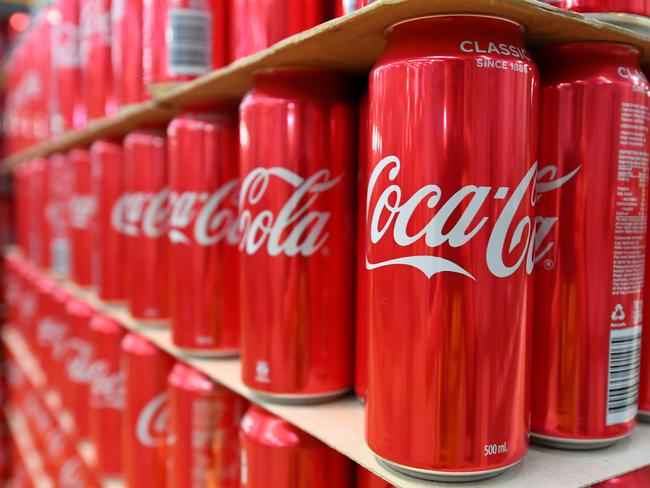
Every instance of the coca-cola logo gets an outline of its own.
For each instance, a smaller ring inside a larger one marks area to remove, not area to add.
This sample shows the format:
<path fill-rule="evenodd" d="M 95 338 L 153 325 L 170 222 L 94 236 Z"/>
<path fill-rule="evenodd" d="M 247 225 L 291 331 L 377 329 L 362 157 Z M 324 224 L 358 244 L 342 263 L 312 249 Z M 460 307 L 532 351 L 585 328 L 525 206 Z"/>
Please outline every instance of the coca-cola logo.
<path fill-rule="evenodd" d="M 97 208 L 97 201 L 95 195 L 91 194 L 74 194 L 69 201 L 69 209 L 70 223 L 71 227 L 78 229 L 89 229 Z"/>
<path fill-rule="evenodd" d="M 72 382 L 79 383 L 90 383 L 93 378 L 94 372 L 92 358 L 94 350 L 93 346 L 89 342 L 76 338 L 72 338 L 67 341 L 66 350 L 71 355 L 66 362 L 66 370 L 68 377 Z"/>
<path fill-rule="evenodd" d="M 238 241 L 237 199 L 238 191 L 238 180 L 233 180 L 211 193 L 187 192 L 177 193 L 172 191 L 170 199 L 171 203 L 169 237 L 172 243 L 189 245 L 193 241 L 201 245 L 208 246 L 224 240 L 232 245 L 236 245 Z"/>
<path fill-rule="evenodd" d="M 124 376 L 123 371 L 119 369 L 116 371 L 112 369 L 107 361 L 103 360 L 99 360 L 92 364 L 92 375 L 93 379 L 90 383 L 90 405 L 94 408 L 108 408 L 118 410 L 122 410 L 124 406 Z"/>
<path fill-rule="evenodd" d="M 136 437 L 143 446 L 150 447 L 156 446 L 157 439 L 164 439 L 167 426 L 168 413 L 167 404 L 168 395 L 167 392 L 162 392 L 147 403 L 142 410 L 138 418 L 136 425 Z"/>
<path fill-rule="evenodd" d="M 514 273 L 525 262 L 526 272 L 531 274 L 535 260 L 540 258 L 534 254 L 541 244 L 535 245 L 533 241 L 547 235 L 552 222 L 543 218 L 533 220 L 527 214 L 518 221 L 514 221 L 527 194 L 531 194 L 532 203 L 544 192 L 561 186 L 573 177 L 579 168 L 564 177 L 552 180 L 556 175 L 552 167 L 544 167 L 536 179 L 537 163 L 533 164 L 515 188 L 467 185 L 458 190 L 444 201 L 443 189 L 435 184 L 426 184 L 406 199 L 401 187 L 396 183 L 389 184 L 383 189 L 378 189 L 377 185 L 383 175 L 391 183 L 397 179 L 401 166 L 401 160 L 395 156 L 387 156 L 376 165 L 369 178 L 366 207 L 367 221 L 371 245 L 376 245 L 388 235 L 397 246 L 405 248 L 423 239 L 426 245 L 431 248 L 447 245 L 453 248 L 463 247 L 491 222 L 488 216 L 479 217 L 479 212 L 488 199 L 505 200 L 504 205 L 492 226 L 485 254 L 486 266 L 495 277 L 507 277 Z M 458 264 L 442 256 L 424 255 L 397 255 L 392 258 L 375 262 L 366 257 L 366 269 L 371 270 L 389 266 L 412 266 L 430 278 L 439 273 L 446 272 L 456 273 L 475 279 L 472 273 Z M 419 217 L 427 210 L 434 213 L 421 228 L 413 229 L 413 215 L 417 212 Z M 535 182 L 548 177 L 552 179 L 540 182 L 535 195 Z M 508 264 L 503 260 L 505 255 L 510 255 Z M 510 256 L 517 249 L 519 256 Z"/>
<path fill-rule="evenodd" d="M 166 234 L 168 230 L 169 202 L 169 196 L 170 192 L 168 188 L 164 188 L 157 193 L 134 192 L 122 195 L 113 206 L 111 213 L 111 221 L 113 228 L 118 232 L 130 236 L 138 236 L 142 235 L 152 238 L 160 237 Z"/>
<path fill-rule="evenodd" d="M 241 239 L 239 248 L 250 255 L 256 254 L 263 246 L 269 255 L 274 256 L 282 254 L 289 256 L 301 255 L 308 256 L 313 254 L 323 247 L 329 237 L 326 227 L 332 212 L 312 210 L 314 204 L 320 195 L 330 190 L 342 181 L 343 174 L 333 177 L 328 169 L 319 170 L 306 179 L 287 169 L 279 167 L 257 168 L 251 171 L 242 182 L 239 202 Z M 254 214 L 248 207 L 258 204 L 267 191 L 272 177 L 290 185 L 293 191 L 276 216 L 269 209 L 264 209 Z"/>
<path fill-rule="evenodd" d="M 110 30 L 111 19 L 110 12 L 104 8 L 104 2 L 101 0 L 85 0 L 82 4 L 80 11 L 80 57 L 82 65 L 86 65 L 89 60 L 93 37 L 99 36 L 100 44 L 106 46 L 110 46 L 111 41 Z"/>

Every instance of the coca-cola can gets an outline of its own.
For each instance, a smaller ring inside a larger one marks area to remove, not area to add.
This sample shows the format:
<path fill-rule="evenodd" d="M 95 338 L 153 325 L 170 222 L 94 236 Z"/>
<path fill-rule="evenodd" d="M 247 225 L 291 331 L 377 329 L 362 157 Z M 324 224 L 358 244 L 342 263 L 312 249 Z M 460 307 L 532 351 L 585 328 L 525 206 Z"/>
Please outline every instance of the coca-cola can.
<path fill-rule="evenodd" d="M 355 471 L 356 479 L 356 488 L 394 488 L 393 485 L 366 469 L 359 465 L 356 465 L 356 473 Z"/>
<path fill-rule="evenodd" d="M 169 407 L 168 486 L 172 488 L 182 488 L 192 486 L 206 486 L 224 488 L 240 488 L 239 446 L 238 431 L 247 403 L 242 397 L 220 385 L 196 369 L 178 361 L 169 376 Z"/>
<path fill-rule="evenodd" d="M 283 39 L 311 28 L 332 18 L 334 14 L 334 5 L 331 0 L 232 0 L 232 11 L 230 17 L 231 47 L 233 60 L 250 55 L 267 48 Z M 277 12 L 283 12 L 287 15 L 277 15 Z"/>
<path fill-rule="evenodd" d="M 238 175 L 238 128 L 236 107 L 231 106 L 212 111 L 188 111 L 171 120 L 168 129 L 170 197 L 170 214 L 168 235 L 170 243 L 170 298 L 173 342 L 178 348 L 195 355 L 235 355 L 239 349 L 238 228 L 237 213 L 239 184 Z"/>
<path fill-rule="evenodd" d="M 47 251 L 50 255 L 49 260 L 52 273 L 56 276 L 64 278 L 70 276 L 71 258 L 71 243 L 69 213 L 69 201 L 74 190 L 75 181 L 74 168 L 66 159 L 64 155 L 57 153 L 50 156 L 47 169 L 47 202 L 45 208 L 45 214 L 46 222 L 49 228 L 46 232 L 50 240 Z"/>
<path fill-rule="evenodd" d="M 145 84 L 188 80 L 212 70 L 224 66 L 228 61 L 228 55 L 226 22 L 229 17 L 227 0 L 207 0 L 200 2 L 189 0 L 152 0 L 143 3 L 143 75 Z"/>
<path fill-rule="evenodd" d="M 414 477 L 450 481 L 478 480 L 496 475 L 523 459 L 528 447 L 529 393 L 526 377 L 529 352 L 530 300 L 534 229 L 533 203 L 536 171 L 538 72 L 523 43 L 523 26 L 507 19 L 476 15 L 455 15 L 415 19 L 398 24 L 388 31 L 387 47 L 371 73 L 369 87 L 369 124 L 372 129 L 372 146 L 367 169 L 365 281 L 369 326 L 368 394 L 366 408 L 367 440 L 371 449 L 390 467 Z"/>
<path fill-rule="evenodd" d="M 52 314 L 53 308 L 52 291 L 56 284 L 47 274 L 41 273 L 35 279 L 35 285 L 37 308 L 34 324 L 33 336 L 29 338 L 29 345 L 32 351 L 36 356 L 39 363 L 44 374 L 49 382 L 51 373 L 48 357 L 50 342 L 50 335 L 52 331 Z"/>
<path fill-rule="evenodd" d="M 125 300 L 125 281 L 122 267 L 124 262 L 125 256 L 123 228 L 116 226 L 115 219 L 124 214 L 124 206 L 126 202 L 124 195 L 124 152 L 121 140 L 103 139 L 93 143 L 90 149 L 91 158 L 92 190 L 96 200 L 96 219 L 93 227 L 94 235 L 94 240 L 92 263 L 92 282 L 97 291 L 99 297 L 105 302 L 111 304 L 123 304 Z"/>
<path fill-rule="evenodd" d="M 269 480 L 273 480 L 273 488 L 301 488 L 307 486 L 311 488 L 323 488 L 327 487 L 348 488 L 353 487 L 353 465 L 350 460 L 313 437 L 305 433 L 290 423 L 256 406 L 251 406 L 242 419 L 240 433 L 241 455 L 241 488 L 267 488 Z"/>
<path fill-rule="evenodd" d="M 347 14 L 351 13 L 356 10 L 357 10 L 363 6 L 363 0 L 335 0 L 334 7 L 335 11 L 334 12 L 335 17 L 340 17 Z"/>
<path fill-rule="evenodd" d="M 535 294 L 532 376 L 532 436 L 535 441 L 558 447 L 584 449 L 607 446 L 628 435 L 634 426 L 637 412 L 647 214 L 647 202 L 650 102 L 647 80 L 639 68 L 639 50 L 631 46 L 606 43 L 575 43 L 554 45 L 540 50 L 538 58 L 543 71 L 539 167 L 537 182 L 537 218 Z M 605 112 L 612 115 L 605 119 L 598 115 Z"/>
<path fill-rule="evenodd" d="M 142 45 L 142 34 L 143 24 L 142 15 L 143 1 L 111 0 L 111 36 L 112 40 L 111 49 L 112 74 L 113 88 L 117 103 L 121 105 L 140 102 L 145 99 L 145 92 L 143 80 Z"/>
<path fill-rule="evenodd" d="M 71 298 L 71 294 L 61 286 L 54 286 L 51 291 L 51 299 L 50 303 L 52 308 L 50 314 L 52 319 L 48 324 L 47 332 L 44 336 L 44 342 L 43 347 L 49 351 L 43 362 L 50 365 L 49 378 L 53 387 L 61 393 L 68 390 L 67 374 L 65 361 L 66 357 L 68 340 L 72 335 L 73 331 L 67 309 L 68 302 Z M 64 405 L 69 399 L 69 397 L 63 397 Z"/>
<path fill-rule="evenodd" d="M 168 407 L 167 378 L 174 363 L 173 358 L 143 337 L 133 333 L 128 333 L 121 344 L 125 394 L 122 428 L 122 474 L 126 486 L 134 487 L 147 486 L 165 486 L 166 472 L 166 452 L 165 445 L 168 428 Z"/>
<path fill-rule="evenodd" d="M 120 476 L 122 463 L 122 445 L 121 438 L 122 416 L 124 408 L 124 373 L 121 366 L 121 343 L 126 333 L 123 327 L 108 316 L 98 313 L 90 321 L 89 325 L 94 351 L 94 361 L 92 365 L 92 381 L 90 385 L 89 409 L 90 436 L 95 446 L 97 459 L 97 468 L 104 476 Z"/>
<path fill-rule="evenodd" d="M 112 213 L 113 225 L 124 235 L 125 264 L 123 268 L 127 301 L 132 315 L 149 325 L 167 325 L 169 314 L 169 283 L 168 279 L 169 243 L 167 238 L 169 189 L 168 183 L 167 146 L 165 131 L 152 129 L 130 133 L 124 140 L 125 170 L 124 168 L 125 191 Z"/>
<path fill-rule="evenodd" d="M 47 163 L 45 158 L 36 158 L 26 163 L 29 165 L 28 182 L 28 203 L 29 207 L 28 224 L 28 243 L 27 256 L 34 265 L 41 267 L 47 268 L 49 264 L 44 247 L 47 237 L 47 233 L 44 228 L 45 224 L 43 208 L 45 207 L 46 195 L 45 191 L 47 183 L 46 178 L 46 169 Z"/>
<path fill-rule="evenodd" d="M 93 189 L 91 156 L 88 149 L 82 148 L 76 148 L 71 150 L 68 156 L 68 164 L 72 165 L 74 172 L 74 191 L 70 197 L 68 210 L 72 250 L 71 277 L 79 286 L 88 287 L 93 284 L 93 265 L 95 246 L 95 232 L 97 209 L 97 199 Z"/>
<path fill-rule="evenodd" d="M 242 180 L 240 192 L 240 315 L 242 335 L 242 375 L 244 383 L 256 393 L 281 401 L 319 401 L 339 395 L 352 387 L 353 297 L 355 143 L 356 111 L 347 78 L 340 72 L 314 68 L 279 68 L 256 72 L 253 87 L 240 106 L 240 173 Z"/>
<path fill-rule="evenodd" d="M 557 7 L 578 12 L 587 13 L 624 13 L 635 14 L 645 16 L 650 16 L 650 1 L 646 0 L 541 0 L 544 2 Z"/>
<path fill-rule="evenodd" d="M 79 0 L 80 6 L 80 41 L 79 48 L 82 73 L 82 88 L 84 96 L 87 118 L 92 119 L 114 114 L 117 107 L 112 85 L 111 38 L 111 0 Z"/>
<path fill-rule="evenodd" d="M 58 133 L 75 128 L 82 128 L 85 122 L 85 110 L 82 99 L 80 87 L 81 81 L 81 73 L 79 53 L 79 0 L 55 0 L 52 6 L 55 20 L 51 30 L 52 67 L 51 96 L 50 105 L 52 109 L 51 120 L 53 133 Z"/>
<path fill-rule="evenodd" d="M 367 175 L 369 163 L 368 159 L 371 148 L 371 135 L 368 116 L 369 104 L 368 93 L 362 96 L 359 106 L 358 155 L 357 204 L 357 237 L 356 243 L 355 290 L 355 354 L 354 387 L 356 395 L 360 400 L 365 401 L 367 397 L 368 375 L 368 344 L 369 310 L 367 289 L 365 278 L 367 271 L 365 267 L 365 240 L 360 237 L 365 235 L 365 223 Z"/>
<path fill-rule="evenodd" d="M 94 344 L 90 329 L 90 321 L 95 312 L 89 304 L 73 295 L 67 302 L 66 309 L 70 331 L 64 346 L 64 360 L 66 376 L 65 388 L 62 394 L 64 402 L 74 416 L 76 435 L 80 438 L 89 438 L 90 434 L 89 410 L 90 384 L 93 380 Z"/>

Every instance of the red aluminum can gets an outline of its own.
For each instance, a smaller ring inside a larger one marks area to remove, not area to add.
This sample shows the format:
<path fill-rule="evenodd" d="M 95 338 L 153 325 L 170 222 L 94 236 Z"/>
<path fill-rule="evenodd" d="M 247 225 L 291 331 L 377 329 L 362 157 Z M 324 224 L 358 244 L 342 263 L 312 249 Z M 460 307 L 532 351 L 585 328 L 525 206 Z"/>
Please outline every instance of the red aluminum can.
<path fill-rule="evenodd" d="M 167 146 L 165 132 L 157 130 L 142 130 L 129 134 L 124 141 L 125 170 L 125 193 L 118 202 L 119 208 L 114 208 L 112 215 L 113 225 L 124 234 L 125 264 L 123 268 L 127 301 L 132 315 L 150 325 L 167 325 L 169 302 L 168 295 L 169 289 L 168 272 L 169 244 L 167 236 L 169 190 L 168 185 Z"/>
<path fill-rule="evenodd" d="M 72 336 L 72 329 L 67 311 L 67 304 L 71 297 L 70 292 L 59 286 L 54 286 L 51 291 L 51 310 L 50 315 L 53 319 L 47 323 L 47 327 L 43 334 L 43 347 L 49 349 L 44 360 L 44 365 L 49 365 L 50 369 L 48 377 L 53 387 L 61 392 L 66 391 L 67 377 L 65 359 L 68 339 Z"/>
<path fill-rule="evenodd" d="M 52 301 L 52 290 L 56 286 L 53 280 L 47 274 L 39 274 L 36 278 L 34 283 L 37 297 L 37 307 L 36 316 L 34 322 L 34 329 L 31 337 L 29 338 L 31 350 L 36 356 L 46 377 L 50 382 L 50 370 L 46 360 L 46 354 L 49 352 L 46 346 L 47 342 L 45 339 L 51 328 L 50 322 L 53 320 L 52 315 L 53 306 Z"/>
<path fill-rule="evenodd" d="M 142 15 L 143 1 L 111 0 L 111 35 L 112 41 L 111 54 L 113 87 L 117 103 L 121 105 L 140 102 L 146 98 L 143 80 L 142 67 L 142 34 L 143 24 Z"/>
<path fill-rule="evenodd" d="M 71 150 L 68 156 L 68 164 L 73 167 L 74 175 L 74 190 L 70 198 L 68 211 L 69 217 L 72 251 L 71 277 L 80 286 L 88 287 L 93 284 L 94 252 L 95 241 L 94 243 L 97 209 L 97 199 L 93 189 L 91 155 L 88 149 L 75 148 Z"/>
<path fill-rule="evenodd" d="M 557 44 L 540 50 L 538 59 L 543 71 L 537 215 L 538 235 L 537 242 L 539 267 L 535 277 L 534 340 L 532 379 L 532 436 L 537 442 L 558 447 L 585 449 L 608 445 L 628 435 L 634 426 L 637 411 L 647 210 L 647 201 L 650 103 L 648 99 L 648 82 L 639 67 L 639 51 L 632 46 L 604 43 Z M 612 114 L 603 120 L 602 113 Z"/>
<path fill-rule="evenodd" d="M 29 208 L 28 224 L 29 228 L 28 239 L 28 257 L 34 265 L 41 267 L 47 267 L 49 263 L 46 258 L 44 246 L 47 235 L 45 231 L 45 222 L 43 208 L 45 207 L 46 195 L 46 160 L 43 158 L 36 158 L 29 162 L 28 204 Z"/>
<path fill-rule="evenodd" d="M 361 8 L 364 4 L 362 0 L 336 0 L 334 6 L 335 6 L 335 10 L 334 14 L 336 18 L 350 13 Z"/>
<path fill-rule="evenodd" d="M 65 156 L 58 154 L 50 155 L 47 170 L 47 203 L 45 207 L 46 222 L 49 228 L 46 232 L 50 239 L 48 251 L 50 255 L 49 261 L 53 274 L 60 277 L 68 277 L 70 273 L 71 252 L 69 212 L 69 201 L 74 189 L 75 180 L 74 169 Z"/>
<path fill-rule="evenodd" d="M 348 488 L 353 487 L 353 466 L 351 461 L 313 437 L 303 432 L 288 422 L 256 406 L 251 406 L 242 419 L 240 433 L 241 455 L 241 488 L 267 488 L 269 480 L 273 480 L 273 488 L 323 488 L 327 487 Z"/>
<path fill-rule="evenodd" d="M 232 0 L 232 12 L 230 18 L 230 23 L 232 58 L 235 60 L 258 52 L 290 36 L 311 28 L 332 18 L 334 13 L 333 3 L 329 0 Z M 277 13 L 283 11 L 283 16 Z"/>
<path fill-rule="evenodd" d="M 650 486 L 650 466 L 645 466 L 635 470 L 595 484 L 591 485 L 594 488 L 645 488 Z"/>
<path fill-rule="evenodd" d="M 122 343 L 122 365 L 124 373 L 125 396 L 122 429 L 122 473 L 126 486 L 134 487 L 149 486 L 165 486 L 166 472 L 166 460 L 165 443 L 168 430 L 167 379 L 174 362 L 173 358 L 144 338 L 134 333 L 128 333 Z"/>
<path fill-rule="evenodd" d="M 212 70 L 227 65 L 228 55 L 226 22 L 229 17 L 227 0 L 204 0 L 197 2 L 190 0 L 149 0 L 143 3 L 143 74 L 145 84 L 188 80 Z"/>
<path fill-rule="evenodd" d="M 455 15 L 416 19 L 398 24 L 388 33 L 387 46 L 369 78 L 369 123 L 372 128 L 372 149 L 367 170 L 365 283 L 369 310 L 369 367 L 366 430 L 369 447 L 392 468 L 425 479 L 463 481 L 492 477 L 520 461 L 528 449 L 529 391 L 526 378 L 530 343 L 530 302 L 534 226 L 533 207 L 536 167 L 538 72 L 523 44 L 523 27 L 506 19 L 475 15 Z"/>
<path fill-rule="evenodd" d="M 94 345 L 90 329 L 90 321 L 95 312 L 89 304 L 75 297 L 71 297 L 67 302 L 66 309 L 70 331 L 69 336 L 65 344 L 64 360 L 66 373 L 66 388 L 62 392 L 63 400 L 74 415 L 76 435 L 81 438 L 88 438 L 90 434 L 89 410 L 90 384 L 93 380 Z"/>
<path fill-rule="evenodd" d="M 356 488 L 394 488 L 393 485 L 372 473 L 372 472 L 366 469 L 359 465 L 356 465 Z"/>
<path fill-rule="evenodd" d="M 368 93 L 362 96 L 359 107 L 358 156 L 357 209 L 357 226 L 356 255 L 355 280 L 356 278 L 355 295 L 355 369 L 354 386 L 357 397 L 365 402 L 367 397 L 368 377 L 368 350 L 369 304 L 367 300 L 367 294 L 365 260 L 365 241 L 360 237 L 365 235 L 366 190 L 367 186 L 369 159 L 369 154 L 371 150 L 371 135 L 368 116 L 369 104 Z"/>
<path fill-rule="evenodd" d="M 124 375 L 121 365 L 121 352 L 120 345 L 126 333 L 123 327 L 107 316 L 97 313 L 90 321 L 89 327 L 94 349 L 94 361 L 91 368 L 93 380 L 90 384 L 89 410 L 89 418 L 91 438 L 96 448 L 98 470 L 104 475 L 111 476 L 120 476 L 122 463 L 122 447 L 121 436 L 122 416 L 124 408 Z"/>
<path fill-rule="evenodd" d="M 544 2 L 560 8 L 585 13 L 624 13 L 635 14 L 645 16 L 650 16 L 650 0 L 541 0 Z"/>
<path fill-rule="evenodd" d="M 314 68 L 278 68 L 258 72 L 254 77 L 254 88 L 244 99 L 240 108 L 240 174 L 242 179 L 239 204 L 240 214 L 240 316 L 242 332 L 242 373 L 244 383 L 257 393 L 283 401 L 321 400 L 343 393 L 352 386 L 353 299 L 352 281 L 354 250 L 355 108 L 347 78 L 340 72 Z"/>
<path fill-rule="evenodd" d="M 94 286 L 97 290 L 98 296 L 105 302 L 113 304 L 123 303 L 125 299 L 125 286 L 123 265 L 125 254 L 123 229 L 114 226 L 114 212 L 116 218 L 122 215 L 124 188 L 124 154 L 122 142 L 118 140 L 103 139 L 93 143 L 90 150 L 92 170 L 92 192 L 95 196 L 97 205 L 96 214 L 96 222 L 93 228 L 94 232 L 93 257 L 92 261 L 93 267 L 92 273 Z"/>
<path fill-rule="evenodd" d="M 239 349 L 238 224 L 237 220 L 238 192 L 238 128 L 236 107 L 230 106 L 214 112 L 192 111 L 179 115 L 169 125 L 168 129 L 170 190 L 171 190 L 169 231 L 170 251 L 171 316 L 173 341 L 176 346 L 195 355 L 221 355 L 236 354 Z"/>
<path fill-rule="evenodd" d="M 58 133 L 75 128 L 82 128 L 85 122 L 85 110 L 82 100 L 80 87 L 81 81 L 81 73 L 79 53 L 79 0 L 55 0 L 52 7 L 54 21 L 51 32 L 52 66 L 51 96 L 50 105 L 53 111 L 51 119 L 53 132 Z"/>
<path fill-rule="evenodd" d="M 111 0 L 80 0 L 80 60 L 82 72 L 82 88 L 84 96 L 87 118 L 94 119 L 114 114 L 117 107 L 112 85 L 111 38 Z"/>
<path fill-rule="evenodd" d="M 224 488 L 239 488 L 240 482 L 238 430 L 247 402 L 241 397 L 215 382 L 193 367 L 177 362 L 168 378 L 170 421 L 169 422 L 168 487 L 173 488 L 181 488 L 195 486 L 206 486 Z"/>

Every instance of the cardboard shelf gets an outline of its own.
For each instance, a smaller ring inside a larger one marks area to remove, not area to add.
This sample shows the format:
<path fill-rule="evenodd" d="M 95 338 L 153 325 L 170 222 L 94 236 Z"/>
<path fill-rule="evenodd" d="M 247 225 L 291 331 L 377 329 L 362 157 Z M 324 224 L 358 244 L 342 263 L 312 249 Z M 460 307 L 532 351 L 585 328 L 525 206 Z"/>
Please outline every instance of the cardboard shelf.
<path fill-rule="evenodd" d="M 642 49 L 644 62 L 650 62 L 650 33 L 646 36 L 575 13 L 564 11 L 535 0 L 380 0 L 360 10 L 325 23 L 281 41 L 267 49 L 185 83 L 171 84 L 151 90 L 154 100 L 124 107 L 114 116 L 90 122 L 85 129 L 66 133 L 7 158 L 0 165 L 2 172 L 11 171 L 29 159 L 69 150 L 76 146 L 84 146 L 101 137 L 122 135 L 142 124 L 164 122 L 172 118 L 175 112 L 173 108 L 191 102 L 219 99 L 239 99 L 250 88 L 252 75 L 256 70 L 279 66 L 313 66 L 334 68 L 360 74 L 367 73 L 384 47 L 384 31 L 390 26 L 404 19 L 430 15 L 462 13 L 484 14 L 507 17 L 525 24 L 527 42 L 532 46 L 553 42 L 590 41 L 613 41 L 637 45 Z"/>
<path fill-rule="evenodd" d="M 30 384 L 39 395 L 61 429 L 69 438 L 74 439 L 74 418 L 71 413 L 64 409 L 59 393 L 49 387 L 47 383 L 43 372 L 38 361 L 19 331 L 14 328 L 10 324 L 6 324 L 2 331 L 2 340 Z M 82 461 L 93 471 L 96 466 L 96 452 L 94 444 L 89 439 L 75 443 L 77 453 Z M 102 482 L 103 488 L 118 488 L 125 485 L 122 481 L 114 478 L 110 478 Z"/>
<path fill-rule="evenodd" d="M 68 281 L 64 281 L 60 284 L 71 293 L 85 300 L 96 309 L 112 317 L 126 328 L 146 338 L 181 361 L 193 366 L 221 384 L 297 426 L 399 488 L 434 487 L 449 488 L 449 484 L 429 482 L 408 477 L 391 471 L 379 463 L 366 444 L 364 434 L 364 409 L 362 403 L 351 394 L 340 399 L 324 404 L 303 406 L 274 404 L 255 396 L 241 381 L 241 364 L 239 358 L 213 359 L 193 358 L 184 354 L 172 344 L 170 331 L 163 328 L 153 328 L 144 326 L 130 315 L 127 310 L 106 305 L 95 294 Z M 498 477 L 478 483 L 463 483 L 462 487 L 503 488 L 546 488 L 550 486 L 580 487 L 628 472 L 650 464 L 650 424 L 640 424 L 630 437 L 609 448 L 595 451 L 565 451 L 535 446 L 531 446 L 529 453 L 521 463 Z"/>

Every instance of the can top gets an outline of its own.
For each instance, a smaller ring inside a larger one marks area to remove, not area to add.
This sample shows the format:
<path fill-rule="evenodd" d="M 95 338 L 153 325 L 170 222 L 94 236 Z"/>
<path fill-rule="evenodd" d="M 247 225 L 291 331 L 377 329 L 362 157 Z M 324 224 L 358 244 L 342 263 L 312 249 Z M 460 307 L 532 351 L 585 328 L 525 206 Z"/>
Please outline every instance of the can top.
<path fill-rule="evenodd" d="M 184 390 L 209 393 L 208 392 L 215 391 L 218 385 L 206 375 L 195 368 L 179 361 L 174 366 L 168 378 L 169 386 Z"/>
<path fill-rule="evenodd" d="M 94 308 L 89 304 L 85 301 L 75 296 L 71 296 L 69 300 L 67 301 L 66 310 L 70 315 L 80 318 L 89 320 L 94 314 Z"/>
<path fill-rule="evenodd" d="M 301 98 L 326 99 L 330 98 L 345 99 L 352 98 L 352 93 L 349 75 L 342 71 L 328 68 L 287 66 L 283 67 L 264 68 L 253 72 L 253 92 L 260 91 L 273 96 L 292 99 Z"/>
<path fill-rule="evenodd" d="M 142 356 L 162 354 L 162 353 L 167 354 L 147 339 L 135 333 L 129 332 L 124 338 L 121 344 L 122 351 L 130 354 Z"/>
<path fill-rule="evenodd" d="M 304 445 L 308 439 L 314 439 L 283 419 L 278 417 L 255 405 L 251 405 L 242 419 L 241 426 L 242 432 L 247 436 L 264 445 L 279 447 L 298 447 Z"/>
<path fill-rule="evenodd" d="M 101 313 L 97 313 L 91 318 L 89 327 L 94 331 L 99 333 L 108 334 L 119 333 L 124 331 L 124 328 L 117 322 L 113 319 Z"/>

